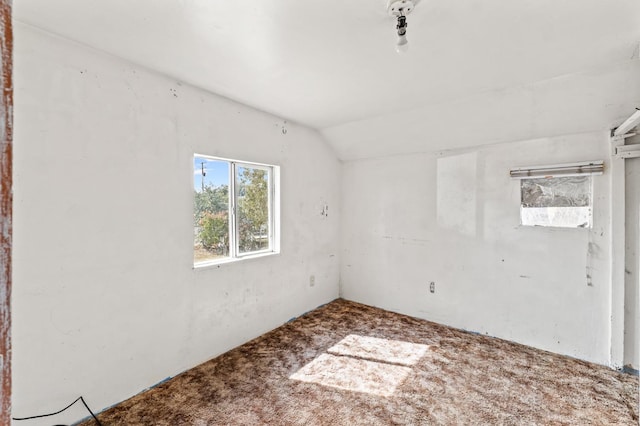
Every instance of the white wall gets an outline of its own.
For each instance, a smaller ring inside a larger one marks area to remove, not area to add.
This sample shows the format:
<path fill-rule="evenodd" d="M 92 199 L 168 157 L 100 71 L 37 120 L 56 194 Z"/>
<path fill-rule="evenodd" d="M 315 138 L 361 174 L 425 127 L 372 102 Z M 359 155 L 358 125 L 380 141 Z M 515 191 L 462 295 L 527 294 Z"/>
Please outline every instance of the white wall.
<path fill-rule="evenodd" d="M 609 174 L 594 177 L 594 229 L 525 228 L 519 225 L 519 181 L 509 179 L 509 169 L 516 166 L 552 164 L 588 160 L 609 160 L 608 138 L 605 131 L 503 144 L 471 149 L 396 156 L 348 162 L 343 166 L 341 293 L 345 298 L 461 328 L 604 364 L 609 360 L 610 271 Z M 428 292 L 430 281 L 435 281 L 435 293 Z"/>
<path fill-rule="evenodd" d="M 13 417 L 56 411 L 82 394 L 96 411 L 134 395 L 145 388 L 226 351 L 338 296 L 339 265 L 338 230 L 340 163 L 317 132 L 177 82 L 134 65 L 17 23 L 15 27 L 15 142 L 13 336 Z M 192 220 L 193 186 L 192 155 L 196 153 L 281 165 L 282 254 L 205 269 L 192 269 Z M 54 422 L 71 422 L 87 415 L 81 405 Z M 330 206 L 329 218 L 319 214 L 324 203 Z M 309 287 L 309 275 L 316 274 L 315 287 Z M 52 424 L 53 419 L 30 424 Z"/>
<path fill-rule="evenodd" d="M 640 158 L 625 160 L 626 183 L 625 181 L 626 198 L 625 200 L 626 214 L 625 222 L 626 226 L 625 246 L 625 295 L 624 330 L 624 365 L 635 370 L 640 370 L 640 346 L 639 342 L 640 326 L 640 189 Z M 640 137 L 637 136 L 627 139 L 626 144 L 640 144 Z"/>

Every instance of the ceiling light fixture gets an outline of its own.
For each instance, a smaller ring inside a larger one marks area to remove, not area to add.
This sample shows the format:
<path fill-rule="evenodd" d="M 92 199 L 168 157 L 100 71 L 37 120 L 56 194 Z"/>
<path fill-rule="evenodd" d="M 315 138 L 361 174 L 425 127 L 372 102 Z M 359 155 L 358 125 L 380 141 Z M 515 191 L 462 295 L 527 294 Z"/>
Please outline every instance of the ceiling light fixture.
<path fill-rule="evenodd" d="M 407 24 L 406 17 L 413 9 L 417 0 L 415 2 L 411 0 L 388 0 L 388 4 L 387 8 L 389 15 L 397 18 L 397 23 L 396 27 L 398 36 L 396 47 L 396 52 L 401 53 L 408 51 L 408 42 L 406 34 L 407 30 Z"/>

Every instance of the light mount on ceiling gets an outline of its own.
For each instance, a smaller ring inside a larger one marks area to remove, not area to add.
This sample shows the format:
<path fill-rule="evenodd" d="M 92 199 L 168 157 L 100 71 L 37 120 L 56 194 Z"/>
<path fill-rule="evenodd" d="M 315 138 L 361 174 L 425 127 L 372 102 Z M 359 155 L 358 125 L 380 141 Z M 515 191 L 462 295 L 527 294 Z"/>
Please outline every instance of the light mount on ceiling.
<path fill-rule="evenodd" d="M 407 32 L 407 16 L 414 8 L 417 1 L 407 0 L 388 0 L 388 6 L 387 8 L 389 15 L 397 18 L 397 23 L 396 27 L 398 38 L 396 46 L 396 49 L 399 53 L 408 51 L 408 42 L 406 34 Z"/>

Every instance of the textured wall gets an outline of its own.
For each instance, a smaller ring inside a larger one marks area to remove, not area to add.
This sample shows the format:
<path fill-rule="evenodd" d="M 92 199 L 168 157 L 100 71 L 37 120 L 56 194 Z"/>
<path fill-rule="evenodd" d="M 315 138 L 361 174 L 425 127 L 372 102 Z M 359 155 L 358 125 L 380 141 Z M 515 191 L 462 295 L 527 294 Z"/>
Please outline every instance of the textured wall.
<path fill-rule="evenodd" d="M 609 361 L 610 257 L 609 174 L 594 177 L 594 229 L 569 229 L 519 226 L 519 181 L 509 179 L 509 169 L 518 166 L 553 164 L 589 160 L 608 160 L 608 136 L 603 132 L 518 142 L 481 148 L 346 162 L 343 171 L 342 261 L 341 272 L 342 293 L 346 298 L 450 325 L 515 341 L 555 352 L 601 363 Z M 435 293 L 429 291 L 430 281 L 435 281 Z"/>
<path fill-rule="evenodd" d="M 177 82 L 115 58 L 18 24 L 16 30 L 16 110 L 14 283 L 14 417 L 58 410 L 82 394 L 96 411 L 120 401 L 160 381 L 238 345 L 338 296 L 338 227 L 340 163 L 317 132 Z M 192 269 L 193 153 L 281 165 L 281 254 L 196 270 Z M 65 420 L 74 421 L 86 414 L 80 405 Z M 331 207 L 328 218 L 320 214 L 325 203 Z M 310 275 L 315 274 L 315 286 L 310 287 Z"/>
<path fill-rule="evenodd" d="M 0 424 L 9 423 L 11 407 L 11 300 L 12 278 L 12 173 L 13 127 L 13 42 L 12 17 L 12 2 L 8 0 L 1 0 L 0 5 L 0 86 L 2 90 L 0 97 Z"/>

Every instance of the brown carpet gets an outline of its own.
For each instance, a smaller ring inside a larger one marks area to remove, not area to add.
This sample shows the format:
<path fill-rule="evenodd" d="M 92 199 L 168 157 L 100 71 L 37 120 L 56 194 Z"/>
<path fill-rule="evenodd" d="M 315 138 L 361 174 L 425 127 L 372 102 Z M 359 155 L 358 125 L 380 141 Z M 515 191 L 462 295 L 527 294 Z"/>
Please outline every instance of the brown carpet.
<path fill-rule="evenodd" d="M 98 417 L 105 425 L 351 425 L 510 424 L 638 425 L 638 378 L 603 367 L 494 338 L 469 333 L 421 320 L 342 300 L 336 300 L 241 346 L 103 412 Z"/>

